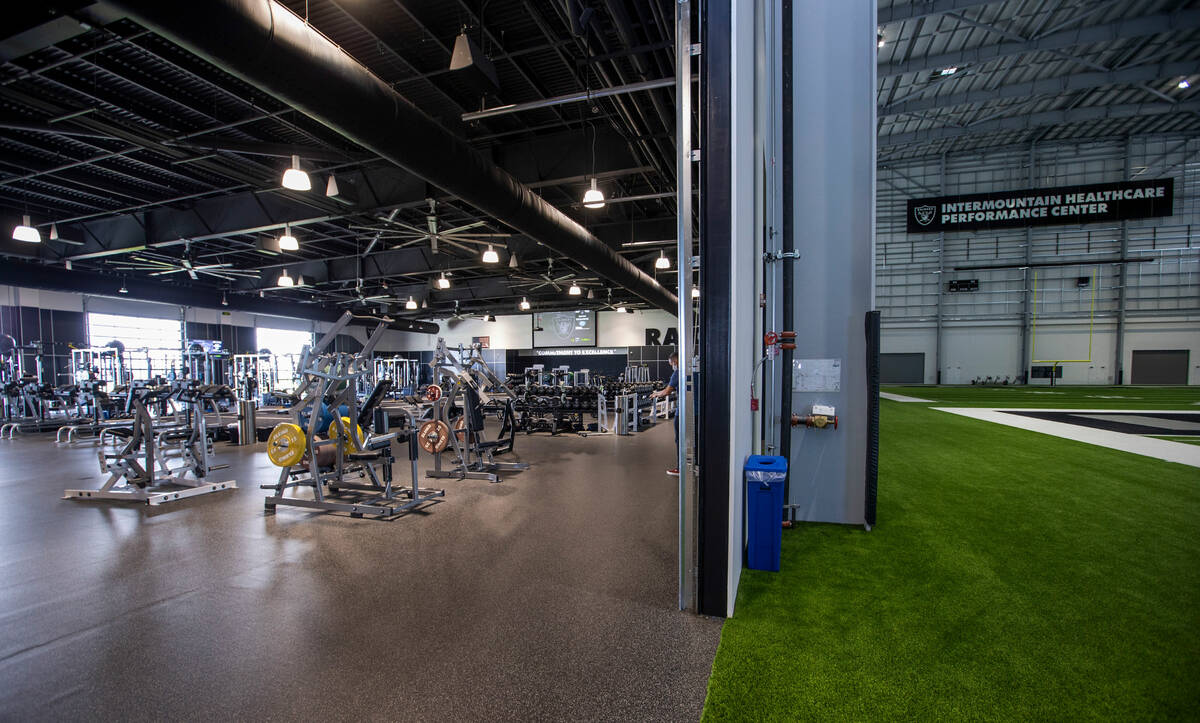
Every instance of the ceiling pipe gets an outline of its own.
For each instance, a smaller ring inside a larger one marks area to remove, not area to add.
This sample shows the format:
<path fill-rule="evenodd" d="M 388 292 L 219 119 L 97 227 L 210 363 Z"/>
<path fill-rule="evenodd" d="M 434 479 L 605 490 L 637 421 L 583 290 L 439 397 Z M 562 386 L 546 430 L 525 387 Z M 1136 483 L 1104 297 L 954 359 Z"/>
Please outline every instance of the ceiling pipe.
<path fill-rule="evenodd" d="M 569 257 L 613 283 L 671 313 L 677 312 L 676 296 L 556 208 L 422 112 L 299 17 L 271 0 L 217 0 L 201 3 L 165 3 L 160 0 L 111 0 L 110 4 L 124 11 L 135 21 L 301 111 L 354 142 L 391 161 L 542 244 Z"/>
<path fill-rule="evenodd" d="M 617 95 L 666 87 L 674 87 L 676 80 L 673 77 L 636 82 L 621 86 L 578 92 L 521 103 L 504 105 L 461 114 L 461 119 L 466 122 L 526 111 L 585 101 Z"/>

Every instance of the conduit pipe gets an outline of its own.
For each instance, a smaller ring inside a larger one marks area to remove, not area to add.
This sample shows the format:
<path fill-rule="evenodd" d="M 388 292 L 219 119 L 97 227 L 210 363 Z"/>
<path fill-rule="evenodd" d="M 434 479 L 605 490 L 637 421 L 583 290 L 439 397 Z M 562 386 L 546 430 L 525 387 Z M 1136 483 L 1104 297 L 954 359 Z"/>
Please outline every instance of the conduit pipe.
<path fill-rule="evenodd" d="M 585 267 L 648 302 L 673 314 L 677 313 L 677 296 L 456 136 L 449 132 L 293 13 L 272 0 L 211 0 L 207 2 L 176 3 L 159 0 L 113 0 L 109 3 L 140 24 L 293 107 L 346 137 Z"/>

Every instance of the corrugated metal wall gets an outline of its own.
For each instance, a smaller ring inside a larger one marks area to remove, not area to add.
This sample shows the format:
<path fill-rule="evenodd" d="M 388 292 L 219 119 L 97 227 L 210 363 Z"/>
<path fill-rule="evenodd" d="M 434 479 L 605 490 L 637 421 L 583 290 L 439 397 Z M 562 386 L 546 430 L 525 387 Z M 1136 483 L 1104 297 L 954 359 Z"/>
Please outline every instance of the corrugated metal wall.
<path fill-rule="evenodd" d="M 1013 327 L 1006 344 L 1017 344 L 1002 367 L 1014 377 L 1022 373 L 1021 356 L 1026 315 L 1036 315 L 1037 347 L 1053 346 L 1053 326 L 1088 324 L 1094 294 L 1097 335 L 1114 335 L 1120 299 L 1122 226 L 1120 222 L 936 234 L 907 234 L 905 228 L 906 200 L 918 197 L 1170 177 L 1175 179 L 1175 213 L 1171 217 L 1128 222 L 1128 257 L 1125 307 L 1130 331 L 1147 319 L 1181 321 L 1200 314 L 1200 137 L 1154 137 L 1024 146 L 887 163 L 879 167 L 877 193 L 877 307 L 881 309 L 884 329 L 883 352 L 924 350 L 929 358 L 928 382 L 936 381 L 936 370 L 960 369 L 956 378 L 944 382 L 964 382 L 994 369 L 946 344 L 948 334 L 994 334 L 998 327 Z M 947 292 L 949 280 L 979 279 L 978 291 Z M 1096 377 L 1115 377 L 1115 364 L 1108 364 L 1107 371 L 1074 381 L 1104 381 Z M 921 343 L 892 343 L 925 329 Z M 1028 263 L 1069 262 L 1063 266 L 1024 268 Z M 969 269 L 989 265 L 1012 265 L 1009 269 Z M 1113 339 L 1095 345 L 1112 353 Z M 1095 284 L 1081 285 L 1080 277 L 1094 277 Z M 1191 323 L 1192 334 L 1200 339 L 1200 326 Z M 940 349 L 941 364 L 933 365 Z M 1033 304 L 1035 273 L 1037 298 Z"/>

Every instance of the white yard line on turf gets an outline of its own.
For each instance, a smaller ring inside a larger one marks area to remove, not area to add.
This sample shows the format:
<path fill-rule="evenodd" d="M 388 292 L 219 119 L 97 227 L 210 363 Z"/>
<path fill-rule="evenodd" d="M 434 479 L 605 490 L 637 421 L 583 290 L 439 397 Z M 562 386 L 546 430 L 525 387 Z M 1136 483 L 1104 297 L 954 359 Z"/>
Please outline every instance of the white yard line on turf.
<path fill-rule="evenodd" d="M 933 402 L 935 400 L 930 400 L 912 397 L 896 394 L 884 392 L 880 391 L 880 398 L 898 402 L 906 402 L 929 403 Z"/>
<path fill-rule="evenodd" d="M 1200 468 L 1200 446 L 1105 430 L 1023 416 L 1009 413 L 1035 411 L 1073 413 L 1120 412 L 1146 414 L 1165 411 L 1154 410 L 1028 409 L 984 408 L 951 408 L 943 407 L 936 410 L 1076 441 Z"/>

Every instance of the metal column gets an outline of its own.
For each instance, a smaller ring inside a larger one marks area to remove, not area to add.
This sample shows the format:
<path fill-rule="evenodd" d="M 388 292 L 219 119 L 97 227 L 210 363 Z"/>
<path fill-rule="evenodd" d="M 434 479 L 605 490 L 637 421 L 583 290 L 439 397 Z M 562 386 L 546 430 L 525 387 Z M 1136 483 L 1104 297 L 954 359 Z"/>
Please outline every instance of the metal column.
<path fill-rule="evenodd" d="M 1030 323 L 1032 308 L 1032 227 L 1025 226 L 1025 258 L 1023 271 L 1024 279 L 1023 307 L 1021 329 L 1021 349 L 1020 368 L 1024 384 L 1029 384 L 1031 371 L 1030 338 Z M 1031 141 L 1029 149 L 1028 164 L 1028 187 L 1033 189 L 1035 182 L 1035 142 Z"/>
<path fill-rule="evenodd" d="M 1117 386 L 1125 383 L 1124 367 L 1125 333 L 1127 310 L 1127 284 L 1128 264 L 1126 260 L 1128 256 L 1128 221 L 1121 221 L 1121 228 L 1119 277 L 1115 349 L 1114 382 Z M 1125 153 L 1123 180 L 1130 180 L 1132 171 L 1131 155 L 1132 145 L 1131 138 L 1127 136 L 1124 149 Z"/>
<path fill-rule="evenodd" d="M 943 351 L 943 304 L 946 291 L 945 270 L 945 231 L 940 231 L 938 235 L 938 269 L 937 274 L 938 292 L 936 300 L 935 352 L 934 356 L 935 368 L 935 383 L 941 384 L 943 377 L 942 367 Z M 946 196 L 946 153 L 943 151 L 940 157 L 939 186 L 941 195 Z"/>
<path fill-rule="evenodd" d="M 697 547 L 696 543 L 697 513 L 696 477 L 689 452 L 692 447 L 693 426 L 691 422 L 695 399 L 688 380 L 693 368 L 694 330 L 693 305 L 691 297 L 693 244 L 692 203 L 692 160 L 691 3 L 687 0 L 680 0 L 676 6 L 676 132 L 677 214 L 678 348 L 681 388 L 678 392 L 676 422 L 679 426 L 678 468 L 678 534 L 679 538 L 678 605 L 681 610 L 696 610 Z"/>

